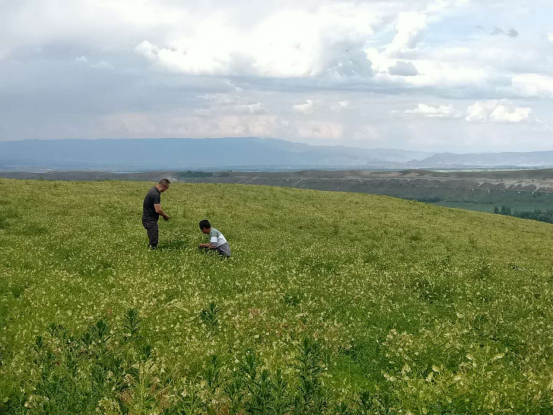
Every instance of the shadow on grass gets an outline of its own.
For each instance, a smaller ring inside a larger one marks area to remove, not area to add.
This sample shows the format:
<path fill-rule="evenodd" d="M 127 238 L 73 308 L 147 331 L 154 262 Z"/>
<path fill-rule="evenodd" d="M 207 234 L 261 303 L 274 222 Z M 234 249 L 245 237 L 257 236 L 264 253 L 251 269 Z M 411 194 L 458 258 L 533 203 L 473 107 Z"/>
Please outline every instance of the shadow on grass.
<path fill-rule="evenodd" d="M 182 240 L 175 240 L 173 241 L 161 242 L 158 246 L 157 250 L 183 250 L 187 248 L 188 246 L 188 241 Z"/>

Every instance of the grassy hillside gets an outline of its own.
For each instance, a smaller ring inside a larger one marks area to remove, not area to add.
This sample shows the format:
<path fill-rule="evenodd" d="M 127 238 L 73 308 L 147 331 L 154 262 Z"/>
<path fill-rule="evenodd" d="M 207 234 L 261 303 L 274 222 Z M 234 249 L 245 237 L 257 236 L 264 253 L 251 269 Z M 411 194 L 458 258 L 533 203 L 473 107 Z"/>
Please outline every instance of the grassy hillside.
<path fill-rule="evenodd" d="M 140 223 L 142 198 L 152 183 L 128 182 L 52 182 L 0 180 L 0 413 L 177 413 L 358 414 L 381 413 L 549 413 L 553 412 L 552 260 L 553 228 L 547 224 L 494 215 L 450 209 L 379 196 L 266 187 L 211 184 L 175 184 L 163 195 L 162 204 L 173 220 L 161 223 L 161 250 L 148 252 L 146 234 Z M 205 241 L 196 223 L 206 217 L 228 238 L 234 255 L 229 261 L 197 251 L 196 244 Z"/>
<path fill-rule="evenodd" d="M 505 206 L 518 210 L 542 210 L 553 209 L 553 168 L 542 170 L 522 170 L 466 172 L 415 170 L 394 171 L 356 170 L 315 170 L 268 172 L 223 171 L 215 172 L 191 171 L 159 171 L 124 173 L 117 173 L 86 171 L 50 171 L 42 173 L 8 172 L 0 172 L 0 178 L 23 179 L 96 181 L 96 180 L 155 181 L 167 176 L 177 178 L 180 182 L 199 183 L 240 184 L 288 187 L 306 189 L 376 194 L 427 202 L 438 201 L 440 205 L 471 210 L 493 212 L 495 206 Z"/>

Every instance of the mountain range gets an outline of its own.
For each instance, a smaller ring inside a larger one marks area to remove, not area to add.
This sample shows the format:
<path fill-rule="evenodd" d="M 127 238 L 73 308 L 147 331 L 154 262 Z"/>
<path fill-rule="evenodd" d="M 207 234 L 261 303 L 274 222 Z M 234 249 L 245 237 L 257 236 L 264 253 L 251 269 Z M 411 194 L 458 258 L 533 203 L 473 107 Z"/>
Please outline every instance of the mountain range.
<path fill-rule="evenodd" d="M 279 169 L 312 167 L 317 168 L 357 167 L 374 168 L 393 168 L 411 160 L 421 160 L 433 154 L 399 150 L 377 149 L 371 150 L 337 146 L 314 146 L 277 139 L 266 139 L 251 137 L 239 138 L 199 139 L 140 139 L 60 140 L 31 140 L 0 142 L 0 169 L 5 170 L 40 169 L 60 169 L 129 171 L 165 169 L 227 169 L 236 168 Z"/>
<path fill-rule="evenodd" d="M 82 139 L 5 141 L 0 143 L 0 171 L 78 170 L 125 171 L 178 170 L 241 170 L 278 170 L 315 168 L 320 169 L 355 168 L 366 169 L 444 168 L 553 167 L 553 151 L 521 153 L 493 153 L 471 154 L 433 153 L 391 149 L 365 149 L 337 146 L 315 146 L 278 139 L 244 137 L 240 138 L 197 139 L 111 139 L 86 140 Z"/>

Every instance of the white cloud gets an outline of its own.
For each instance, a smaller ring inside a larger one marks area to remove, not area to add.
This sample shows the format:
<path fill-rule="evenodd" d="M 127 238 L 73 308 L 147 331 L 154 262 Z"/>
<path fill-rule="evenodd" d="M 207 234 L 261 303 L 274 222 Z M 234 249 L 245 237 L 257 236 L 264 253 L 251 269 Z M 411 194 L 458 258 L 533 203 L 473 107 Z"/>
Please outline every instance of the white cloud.
<path fill-rule="evenodd" d="M 330 107 L 331 111 L 338 113 L 342 112 L 347 109 L 352 107 L 350 101 L 346 100 L 342 100 L 337 103 L 331 106 Z"/>
<path fill-rule="evenodd" d="M 267 108 L 261 103 L 256 103 L 254 104 L 243 104 L 231 105 L 215 106 L 207 108 L 201 108 L 194 110 L 194 114 L 198 116 L 212 116 L 217 115 L 240 114 L 248 114 L 253 115 L 260 114 L 264 114 L 268 113 Z"/>
<path fill-rule="evenodd" d="M 114 66 L 108 62 L 103 60 L 98 62 L 93 63 L 90 65 L 92 68 L 101 69 L 111 70 L 114 69 Z"/>
<path fill-rule="evenodd" d="M 343 125 L 339 123 L 331 122 L 310 121 L 308 122 L 299 123 L 298 130 L 299 137 L 306 138 L 331 139 L 338 139 L 342 138 L 344 131 Z"/>
<path fill-rule="evenodd" d="M 492 143 L 492 149 L 531 148 L 535 143 L 550 148 L 552 129 L 533 121 L 534 117 L 551 123 L 553 91 L 553 35 L 549 16 L 541 6 L 542 0 L 477 2 L 473 0 L 290 0 L 245 2 L 154 0 L 73 0 L 65 3 L 58 0 L 0 1 L 0 140 L 41 137 L 214 137 L 224 135 L 272 135 L 316 143 L 317 137 L 336 137 L 344 145 L 369 143 L 380 137 L 386 147 L 412 147 L 423 142 L 428 149 L 451 150 L 450 146 L 477 151 Z M 470 139 L 469 130 L 484 130 L 487 138 Z M 111 116 L 117 131 L 109 129 L 103 121 Z M 490 36 L 495 24 L 499 26 L 498 36 Z M 484 104 L 497 99 L 498 105 Z"/>
<path fill-rule="evenodd" d="M 268 110 L 264 104 L 260 102 L 248 102 L 248 98 L 243 96 L 240 92 L 233 95 L 230 94 L 220 93 L 200 95 L 197 97 L 207 102 L 208 107 L 198 108 L 194 110 L 194 114 L 200 116 L 224 115 L 229 114 L 264 114 L 268 113 Z"/>
<path fill-rule="evenodd" d="M 250 120 L 248 124 L 249 132 L 250 135 L 262 137 L 269 137 L 276 136 L 279 129 L 287 125 L 287 121 L 279 119 L 278 117 L 270 116 L 263 116 L 261 117 L 256 117 Z"/>
<path fill-rule="evenodd" d="M 199 95 L 198 97 L 204 100 L 212 102 L 217 105 L 227 105 L 236 103 L 236 98 L 224 93 L 215 93 L 213 94 L 209 94 Z"/>
<path fill-rule="evenodd" d="M 97 69 L 114 69 L 114 66 L 108 62 L 107 62 L 103 60 L 96 62 L 91 62 L 86 56 L 75 57 L 75 62 L 79 63 L 80 64 L 88 64 L 89 67 Z"/>
<path fill-rule="evenodd" d="M 398 17 L 395 26 L 396 34 L 391 44 L 387 45 L 387 52 L 391 53 L 404 51 L 415 48 L 418 40 L 423 31 L 427 26 L 427 18 L 425 14 L 417 12 L 401 12 Z"/>
<path fill-rule="evenodd" d="M 406 114 L 419 115 L 430 118 L 453 118 L 458 116 L 455 111 L 453 105 L 446 105 L 432 106 L 420 103 L 419 103 L 416 109 L 412 110 L 406 110 L 404 113 Z"/>
<path fill-rule="evenodd" d="M 379 129 L 372 125 L 363 125 L 354 132 L 353 139 L 354 141 L 369 142 L 382 141 L 384 137 L 382 135 Z"/>
<path fill-rule="evenodd" d="M 312 114 L 314 111 L 314 101 L 310 99 L 309 99 L 303 104 L 297 104 L 292 106 L 292 110 L 296 113 L 305 114 Z"/>
<path fill-rule="evenodd" d="M 153 116 L 143 113 L 125 113 L 111 115 L 103 120 L 104 128 L 111 133 L 112 137 L 124 137 L 130 134 L 134 137 L 150 137 L 158 135 L 165 137 L 189 137 L 193 138 L 239 136 L 247 135 L 251 136 L 268 137 L 276 135 L 279 129 L 286 126 L 286 122 L 274 116 L 235 116 L 231 115 L 209 118 L 182 116 L 175 114 L 163 116 Z"/>
<path fill-rule="evenodd" d="M 519 123 L 528 120 L 530 114 L 532 110 L 527 107 L 516 107 L 505 100 L 492 100 L 488 101 L 478 101 L 467 108 L 467 113 L 466 120 L 470 122 L 502 122 Z"/>
<path fill-rule="evenodd" d="M 542 98 L 549 99 L 553 98 L 553 76 L 534 74 L 529 73 L 529 74 L 514 75 L 511 80 L 512 82 L 511 86 L 505 89 L 505 91 L 518 96 L 530 98 Z"/>
<path fill-rule="evenodd" d="M 364 52 L 367 42 L 374 33 L 371 25 L 378 23 L 378 17 L 370 8 L 343 3 L 335 6 L 328 5 L 319 7 L 312 11 L 287 9 L 262 17 L 249 27 L 245 28 L 220 17 L 205 17 L 198 23 L 192 24 L 189 33 L 163 45 L 145 40 L 136 46 L 135 51 L 152 62 L 170 71 L 189 74 L 226 75 L 252 75 L 271 78 L 308 77 L 327 76 L 340 78 L 353 76 L 368 77 L 373 75 L 371 64 Z"/>
<path fill-rule="evenodd" d="M 239 112 L 251 114 L 263 114 L 268 112 L 267 108 L 261 103 L 257 103 L 253 104 L 244 104 L 235 106 L 235 110 Z"/>

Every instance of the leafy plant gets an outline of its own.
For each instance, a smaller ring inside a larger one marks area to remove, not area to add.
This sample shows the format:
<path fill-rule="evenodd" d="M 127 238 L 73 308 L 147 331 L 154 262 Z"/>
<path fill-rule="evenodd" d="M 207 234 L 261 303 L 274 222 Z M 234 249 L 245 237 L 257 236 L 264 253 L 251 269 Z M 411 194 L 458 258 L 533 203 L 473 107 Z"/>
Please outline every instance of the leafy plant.
<path fill-rule="evenodd" d="M 208 330 L 213 330 L 217 328 L 219 324 L 218 315 L 220 310 L 214 302 L 210 302 L 207 309 L 202 309 L 200 313 L 200 320 L 207 326 Z"/>

